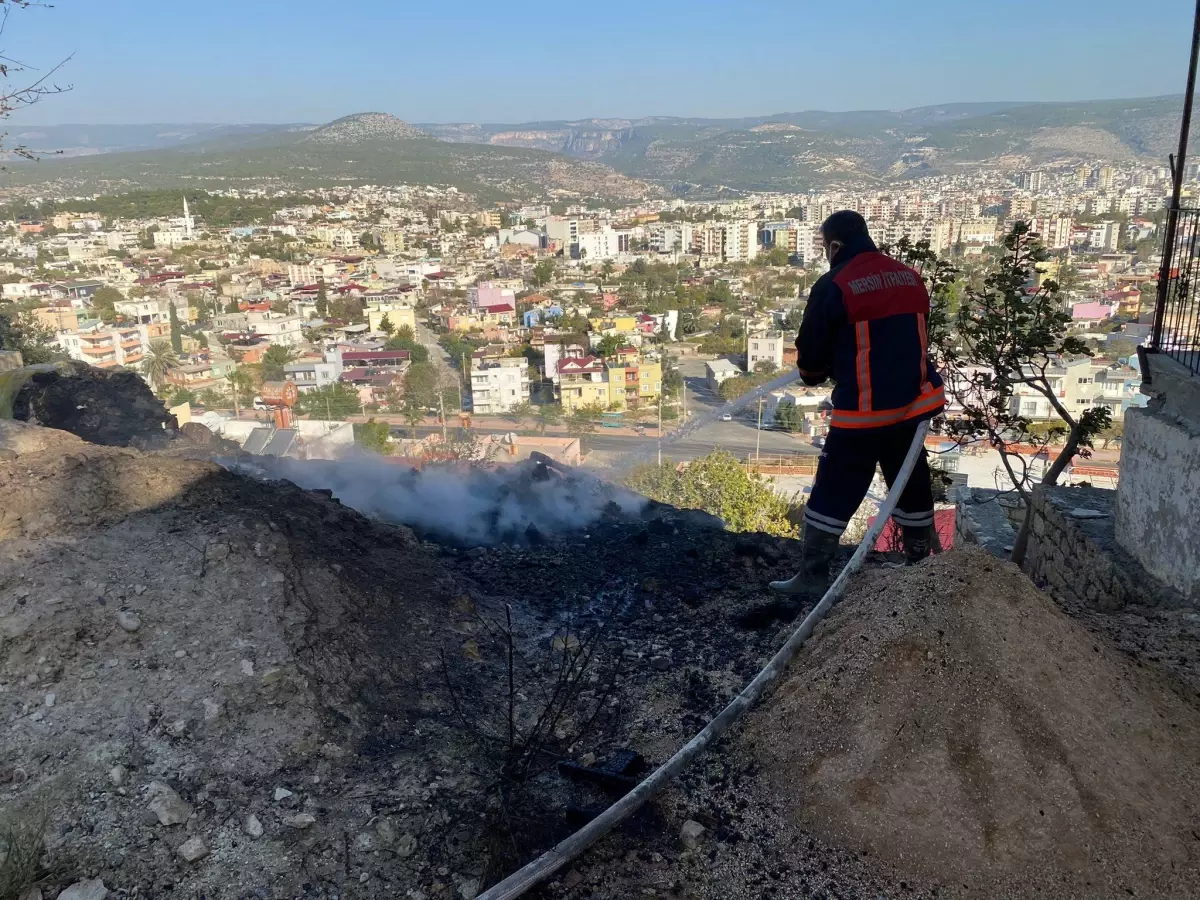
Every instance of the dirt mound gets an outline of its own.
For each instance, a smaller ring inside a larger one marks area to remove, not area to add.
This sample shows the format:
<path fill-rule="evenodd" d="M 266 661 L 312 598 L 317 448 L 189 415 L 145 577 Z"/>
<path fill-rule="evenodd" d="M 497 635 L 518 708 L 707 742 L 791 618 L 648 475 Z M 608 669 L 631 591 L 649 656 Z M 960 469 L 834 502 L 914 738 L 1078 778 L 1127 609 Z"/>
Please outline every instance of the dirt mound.
<path fill-rule="evenodd" d="M 111 446 L 133 446 L 145 449 L 165 446 L 176 435 L 177 422 L 140 376 L 126 369 L 98 369 L 77 360 L 36 368 L 12 396 L 12 415 L 15 419 L 70 432 L 92 443 Z"/>
<path fill-rule="evenodd" d="M 379 733 L 409 735 L 427 704 L 436 703 L 436 687 L 421 680 L 435 664 L 444 638 L 462 618 L 449 609 L 457 584 L 408 530 L 373 523 L 328 498 L 285 484 L 258 484 L 203 462 L 83 444 L 56 432 L 20 431 L 24 454 L 0 464 L 0 488 L 5 494 L 0 565 L 0 805 L 9 814 L 34 805 L 52 812 L 40 882 L 47 896 L 78 880 L 98 875 L 125 895 L 207 897 L 332 896 L 310 886 L 345 882 L 341 897 L 403 894 L 410 882 L 414 834 L 424 832 L 429 807 L 418 799 L 435 777 L 424 758 L 409 756 L 403 769 L 392 769 L 393 745 L 380 745 Z M 443 765 L 454 756 L 453 742 L 439 739 Z"/>
<path fill-rule="evenodd" d="M 870 572 L 857 581 L 762 711 L 753 717 L 744 737 L 801 826 L 838 845 L 859 849 L 952 889 L 990 896 L 1196 896 L 1200 888 L 1200 837 L 1195 830 L 1200 804 L 1200 714 L 1150 671 L 1137 668 L 1058 609 L 1015 568 L 977 551 L 963 549 L 902 572 Z"/>

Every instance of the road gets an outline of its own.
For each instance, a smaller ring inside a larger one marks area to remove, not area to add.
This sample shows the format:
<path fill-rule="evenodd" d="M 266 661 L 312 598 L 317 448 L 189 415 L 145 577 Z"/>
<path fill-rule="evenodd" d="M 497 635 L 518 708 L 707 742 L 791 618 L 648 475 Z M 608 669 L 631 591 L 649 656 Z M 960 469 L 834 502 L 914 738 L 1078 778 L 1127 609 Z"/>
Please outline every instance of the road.
<path fill-rule="evenodd" d="M 690 460 L 705 455 L 718 447 L 741 457 L 753 455 L 756 449 L 756 432 L 752 424 L 736 421 L 711 423 L 682 441 L 671 442 L 669 432 L 663 442 L 663 457 L 679 461 Z M 587 453 L 594 453 L 610 461 L 623 454 L 639 452 L 657 454 L 657 437 L 605 434 L 600 428 L 597 433 L 582 436 L 582 448 Z M 764 431 L 761 436 L 761 455 L 790 455 L 815 454 L 820 452 L 804 439 L 778 432 Z M 515 426 L 511 428 L 473 428 L 472 432 L 478 434 L 505 434 L 517 430 Z M 416 428 L 417 435 L 440 433 L 441 426 L 421 425 Z M 396 436 L 410 437 L 413 431 L 405 425 L 396 425 L 391 429 Z M 565 436 L 560 431 L 549 436 Z"/>

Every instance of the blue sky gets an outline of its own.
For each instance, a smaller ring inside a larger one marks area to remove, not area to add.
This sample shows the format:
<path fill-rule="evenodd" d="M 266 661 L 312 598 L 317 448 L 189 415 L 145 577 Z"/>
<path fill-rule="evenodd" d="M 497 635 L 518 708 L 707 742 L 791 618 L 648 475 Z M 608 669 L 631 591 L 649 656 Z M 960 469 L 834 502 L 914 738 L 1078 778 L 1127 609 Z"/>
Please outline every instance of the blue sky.
<path fill-rule="evenodd" d="M 373 109 L 418 122 L 484 121 L 505 122 L 596 116 L 736 116 L 811 109 L 900 108 L 957 101 L 1088 99 L 1182 93 L 1193 5 L 1190 0 L 860 0 L 854 2 L 663 0 L 571 0 L 561 3 L 486 0 L 52 0 L 54 8 L 13 11 L 0 46 L 6 55 L 43 68 L 74 53 L 62 76 L 75 89 L 18 114 L 11 124 L 193 122 L 318 122 Z"/>

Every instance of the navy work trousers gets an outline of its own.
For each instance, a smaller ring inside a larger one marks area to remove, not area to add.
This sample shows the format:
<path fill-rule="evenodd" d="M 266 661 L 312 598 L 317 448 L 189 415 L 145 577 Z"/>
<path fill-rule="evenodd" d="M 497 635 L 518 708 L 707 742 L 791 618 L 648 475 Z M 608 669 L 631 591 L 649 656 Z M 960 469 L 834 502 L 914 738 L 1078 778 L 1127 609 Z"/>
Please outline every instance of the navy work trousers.
<path fill-rule="evenodd" d="M 919 423 L 916 419 L 883 429 L 855 429 L 831 428 L 821 455 L 814 485 L 805 512 L 806 523 L 819 530 L 841 535 L 866 495 L 878 465 L 890 489 L 899 472 Z M 931 477 L 926 454 L 924 447 L 892 517 L 897 524 L 903 526 L 933 526 L 934 516 Z"/>

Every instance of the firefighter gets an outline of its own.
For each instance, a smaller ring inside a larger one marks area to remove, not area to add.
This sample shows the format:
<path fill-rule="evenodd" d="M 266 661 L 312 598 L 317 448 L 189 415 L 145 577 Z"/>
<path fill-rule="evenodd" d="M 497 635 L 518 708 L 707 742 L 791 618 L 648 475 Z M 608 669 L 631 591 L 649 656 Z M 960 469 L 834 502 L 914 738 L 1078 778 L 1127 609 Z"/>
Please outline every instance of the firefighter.
<path fill-rule="evenodd" d="M 929 357 L 926 327 L 931 301 L 920 273 L 877 251 L 862 215 L 848 210 L 833 213 L 822 225 L 821 234 L 830 270 L 813 285 L 796 341 L 799 375 L 809 387 L 833 380 L 831 424 L 804 517 L 803 554 L 800 576 L 775 587 L 799 594 L 828 585 L 830 564 L 849 521 L 865 497 L 878 465 L 890 487 L 900 470 L 919 423 L 941 413 L 945 404 L 943 384 Z M 924 449 L 892 516 L 901 528 L 905 558 L 913 564 L 931 553 L 934 515 L 930 473 Z"/>

